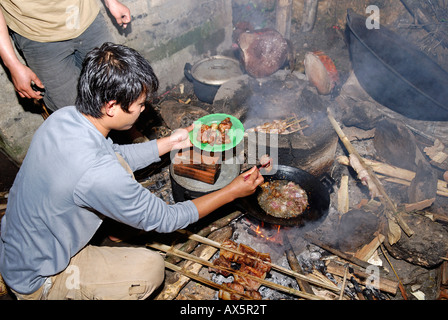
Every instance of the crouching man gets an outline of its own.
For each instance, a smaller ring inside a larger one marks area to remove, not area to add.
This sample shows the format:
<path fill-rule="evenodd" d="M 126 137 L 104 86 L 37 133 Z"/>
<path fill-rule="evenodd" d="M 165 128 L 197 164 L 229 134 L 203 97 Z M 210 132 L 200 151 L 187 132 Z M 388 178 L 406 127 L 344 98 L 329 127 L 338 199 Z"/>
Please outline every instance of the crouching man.
<path fill-rule="evenodd" d="M 242 174 L 222 189 L 193 200 L 169 205 L 139 184 L 120 162 L 126 163 L 132 171 L 144 168 L 172 150 L 192 146 L 187 136 L 192 127 L 175 131 L 171 136 L 139 144 L 117 145 L 107 136 L 111 130 L 126 130 L 131 128 L 145 107 L 145 102 L 158 88 L 158 80 L 149 63 L 136 51 L 125 46 L 108 43 L 90 52 L 85 59 L 79 81 L 76 105 L 65 107 L 53 113 L 36 132 L 19 172 L 10 191 L 6 213 L 1 222 L 0 272 L 7 284 L 19 299 L 145 299 L 162 283 L 164 276 L 164 261 L 159 254 L 145 248 L 91 246 L 89 242 L 106 216 L 144 231 L 170 232 L 187 226 L 234 199 L 252 194 L 263 178 L 255 167 L 250 170 L 250 179 L 244 179 Z"/>

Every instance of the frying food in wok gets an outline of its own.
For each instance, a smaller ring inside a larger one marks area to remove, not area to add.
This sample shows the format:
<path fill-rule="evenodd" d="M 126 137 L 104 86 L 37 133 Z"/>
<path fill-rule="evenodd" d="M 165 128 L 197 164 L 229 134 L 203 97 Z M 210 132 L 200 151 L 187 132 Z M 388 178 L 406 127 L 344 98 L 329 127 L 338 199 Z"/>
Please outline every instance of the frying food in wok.
<path fill-rule="evenodd" d="M 291 181 L 285 180 L 273 180 L 264 183 L 260 186 L 262 191 L 257 195 L 257 199 L 261 208 L 269 215 L 279 218 L 287 219 L 296 217 L 302 214 L 308 206 L 308 197 L 306 191 L 297 184 Z"/>

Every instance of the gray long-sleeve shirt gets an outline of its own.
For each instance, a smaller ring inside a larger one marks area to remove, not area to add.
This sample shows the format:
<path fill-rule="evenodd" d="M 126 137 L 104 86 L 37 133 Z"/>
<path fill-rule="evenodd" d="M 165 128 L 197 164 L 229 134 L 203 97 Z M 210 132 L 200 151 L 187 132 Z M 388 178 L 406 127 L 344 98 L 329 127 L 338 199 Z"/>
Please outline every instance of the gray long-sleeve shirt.
<path fill-rule="evenodd" d="M 81 114 L 73 107 L 65 107 L 52 114 L 35 133 L 33 140 L 9 194 L 7 210 L 1 222 L 0 261 L 0 272 L 8 285 L 17 292 L 27 294 L 34 292 L 42 285 L 47 277 L 54 275 L 66 268 L 71 258 L 88 243 L 102 222 L 104 215 L 134 227 L 148 231 L 169 232 L 182 228 L 198 220 L 197 207 L 190 201 L 168 205 L 134 180 L 119 163 L 115 153 L 121 154 L 133 171 L 143 168 L 156 161 L 160 161 L 156 141 L 120 146 L 107 139 Z"/>

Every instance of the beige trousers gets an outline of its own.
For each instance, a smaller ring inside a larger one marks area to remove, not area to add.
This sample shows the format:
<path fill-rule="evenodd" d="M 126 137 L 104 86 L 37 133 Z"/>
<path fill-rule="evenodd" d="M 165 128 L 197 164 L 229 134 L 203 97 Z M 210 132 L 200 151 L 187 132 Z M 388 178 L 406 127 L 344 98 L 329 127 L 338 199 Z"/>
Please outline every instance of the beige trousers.
<path fill-rule="evenodd" d="M 93 246 L 89 245 L 72 258 L 67 268 L 60 273 L 52 277 L 37 291 L 29 295 L 24 295 L 14 292 L 19 300 L 64 300 L 68 299 L 79 300 L 135 300 L 147 298 L 154 290 L 160 286 L 164 278 L 164 261 L 161 255 L 146 248 Z"/>
<path fill-rule="evenodd" d="M 67 299 L 80 300 L 91 300 L 95 299 L 106 300 L 130 300 L 145 299 L 163 283 L 165 266 L 163 258 L 157 253 L 145 248 L 123 247 L 98 247 L 89 245 L 72 258 L 67 268 L 60 273 L 47 279 L 44 285 L 32 294 L 24 295 L 14 292 L 19 300 L 63 300 Z M 124 168 L 133 176 L 131 169 L 124 159 L 117 153 L 117 157 Z"/>

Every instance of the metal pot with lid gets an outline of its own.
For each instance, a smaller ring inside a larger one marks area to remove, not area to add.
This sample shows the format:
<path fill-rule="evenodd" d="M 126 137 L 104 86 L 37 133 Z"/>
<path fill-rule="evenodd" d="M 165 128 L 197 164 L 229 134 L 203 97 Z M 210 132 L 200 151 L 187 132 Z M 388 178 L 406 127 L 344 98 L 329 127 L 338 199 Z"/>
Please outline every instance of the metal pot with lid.
<path fill-rule="evenodd" d="M 212 104 L 215 96 L 220 86 L 224 83 L 231 79 L 239 76 L 243 74 L 238 60 L 228 57 L 220 55 L 216 55 L 199 61 L 193 65 L 186 63 L 184 69 L 184 75 L 189 81 L 193 83 L 195 94 L 201 101 Z"/>

